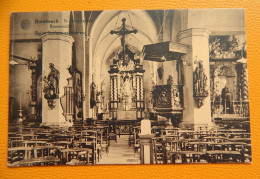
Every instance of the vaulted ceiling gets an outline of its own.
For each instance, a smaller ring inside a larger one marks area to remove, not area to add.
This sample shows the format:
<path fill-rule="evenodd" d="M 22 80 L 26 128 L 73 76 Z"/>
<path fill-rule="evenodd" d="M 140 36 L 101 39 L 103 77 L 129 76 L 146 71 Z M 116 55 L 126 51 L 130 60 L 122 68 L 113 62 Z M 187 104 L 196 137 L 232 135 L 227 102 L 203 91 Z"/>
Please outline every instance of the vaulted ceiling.
<path fill-rule="evenodd" d="M 91 29 L 90 36 L 90 48 L 89 55 L 90 53 L 90 58 L 93 62 L 93 69 L 98 73 L 102 68 L 102 64 L 105 64 L 108 58 L 113 52 L 117 51 L 121 45 L 120 36 L 116 35 L 110 35 L 111 30 L 117 30 L 121 28 L 122 24 L 122 19 L 126 17 L 126 27 L 130 30 L 135 29 L 138 31 L 137 34 L 130 34 L 127 36 L 126 43 L 131 46 L 135 48 L 138 52 L 142 51 L 143 45 L 154 43 L 158 41 L 158 29 L 155 24 L 150 15 L 146 11 L 142 10 L 132 10 L 128 11 L 104 11 L 98 16 L 93 25 Z"/>

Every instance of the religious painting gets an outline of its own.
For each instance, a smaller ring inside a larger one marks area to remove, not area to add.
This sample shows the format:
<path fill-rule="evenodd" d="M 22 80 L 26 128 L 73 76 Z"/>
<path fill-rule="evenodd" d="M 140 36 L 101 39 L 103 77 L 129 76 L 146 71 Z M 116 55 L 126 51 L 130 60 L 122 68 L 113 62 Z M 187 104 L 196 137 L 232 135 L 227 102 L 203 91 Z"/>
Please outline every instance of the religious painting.
<path fill-rule="evenodd" d="M 12 13 L 10 20 L 9 98 L 8 154 L 7 165 L 11 167 L 61 165 L 99 165 L 122 164 L 229 163 L 252 163 L 247 59 L 244 9 L 169 9 L 167 10 L 121 10 L 87 11 L 25 12 Z"/>

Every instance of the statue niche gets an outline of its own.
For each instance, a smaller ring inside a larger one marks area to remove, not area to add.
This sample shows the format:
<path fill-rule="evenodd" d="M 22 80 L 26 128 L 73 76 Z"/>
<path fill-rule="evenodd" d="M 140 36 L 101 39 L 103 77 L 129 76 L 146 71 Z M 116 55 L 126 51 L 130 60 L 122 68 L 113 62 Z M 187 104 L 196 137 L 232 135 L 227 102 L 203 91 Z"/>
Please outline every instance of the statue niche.
<path fill-rule="evenodd" d="M 44 94 L 44 98 L 48 101 L 48 105 L 51 109 L 55 108 L 55 105 L 54 100 L 59 98 L 59 71 L 55 68 L 53 63 L 50 63 L 49 66 L 50 70 L 51 70 L 49 74 L 43 78 L 44 84 L 44 88 L 43 90 Z"/>
<path fill-rule="evenodd" d="M 193 74 L 193 93 L 194 99 L 199 109 L 203 104 L 204 100 L 208 95 L 208 90 L 206 90 L 207 82 L 207 77 L 204 71 L 204 70 L 203 66 L 202 61 L 198 61 L 197 63 L 196 61 L 197 66 Z"/>

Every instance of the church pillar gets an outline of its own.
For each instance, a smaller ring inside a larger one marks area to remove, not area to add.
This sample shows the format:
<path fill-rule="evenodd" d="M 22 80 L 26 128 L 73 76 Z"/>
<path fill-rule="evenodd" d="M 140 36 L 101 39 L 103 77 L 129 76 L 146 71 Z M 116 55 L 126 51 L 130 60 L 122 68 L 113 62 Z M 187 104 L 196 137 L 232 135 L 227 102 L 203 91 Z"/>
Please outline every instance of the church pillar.
<path fill-rule="evenodd" d="M 84 67 L 83 73 L 84 71 L 83 78 L 84 78 L 83 81 L 83 113 L 84 119 L 82 120 L 85 120 L 92 117 L 92 111 L 90 103 L 91 84 L 92 82 L 92 60 L 90 60 L 90 56 L 89 49 L 90 47 L 89 36 L 86 36 L 85 41 L 85 54 Z"/>
<path fill-rule="evenodd" d="M 64 87 L 68 86 L 68 81 L 71 77 L 71 76 L 67 68 L 72 65 L 72 44 L 74 41 L 72 37 L 67 35 L 59 34 L 47 34 L 42 37 L 42 70 L 43 74 L 42 93 L 42 125 L 51 126 L 58 126 L 62 127 L 66 126 L 70 126 L 74 123 L 70 120 L 65 117 L 65 112 L 67 101 L 62 104 L 61 99 L 65 94 Z"/>
<path fill-rule="evenodd" d="M 213 124 L 211 118 L 211 107 L 209 90 L 210 86 L 210 82 L 209 57 L 209 53 L 208 40 L 210 32 L 204 29 L 188 29 L 180 32 L 177 36 L 178 42 L 183 44 L 190 45 L 191 47 L 190 51 L 185 55 L 183 60 L 185 61 L 184 69 L 184 83 L 183 90 L 184 102 L 183 121 L 183 125 L 192 125 L 195 130 L 201 127 L 206 127 L 210 128 Z"/>

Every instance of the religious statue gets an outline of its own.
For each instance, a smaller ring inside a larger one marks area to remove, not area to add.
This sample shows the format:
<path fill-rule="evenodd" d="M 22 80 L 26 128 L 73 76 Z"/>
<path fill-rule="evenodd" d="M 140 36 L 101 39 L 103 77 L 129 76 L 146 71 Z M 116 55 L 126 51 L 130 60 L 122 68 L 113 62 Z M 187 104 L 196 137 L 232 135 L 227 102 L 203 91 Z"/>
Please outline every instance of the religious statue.
<path fill-rule="evenodd" d="M 231 96 L 232 96 L 230 91 L 228 87 L 226 85 L 222 90 L 221 96 L 222 100 L 222 104 L 224 109 L 224 113 L 229 113 L 229 114 L 234 112 L 233 109 Z"/>
<path fill-rule="evenodd" d="M 92 109 L 96 104 L 96 86 L 94 82 L 92 82 L 91 86 L 91 90 L 90 105 Z"/>
<path fill-rule="evenodd" d="M 167 80 L 167 85 L 169 85 L 171 89 L 171 104 L 172 106 L 170 107 L 180 108 L 181 106 L 181 102 L 179 90 L 177 85 L 174 85 L 174 81 L 172 76 L 170 75 L 168 79 Z"/>
<path fill-rule="evenodd" d="M 173 90 L 173 94 L 174 106 L 179 107 L 180 107 L 180 98 L 179 89 L 178 88 L 174 88 Z"/>
<path fill-rule="evenodd" d="M 206 93 L 205 89 L 207 80 L 207 76 L 205 75 L 203 67 L 202 62 L 199 61 L 198 63 L 198 67 L 195 69 L 194 76 L 194 92 L 196 96 L 201 95 L 205 95 Z"/>
<path fill-rule="evenodd" d="M 131 108 L 132 100 L 132 87 L 130 82 L 130 78 L 127 76 L 123 78 L 122 94 L 122 99 L 123 107 L 125 110 L 129 110 Z"/>
<path fill-rule="evenodd" d="M 74 99 L 75 97 L 75 103 L 78 107 L 82 107 L 82 87 L 81 83 L 80 78 L 76 78 L 75 89 L 75 94 Z"/>
<path fill-rule="evenodd" d="M 55 68 L 53 63 L 50 63 L 49 66 L 50 70 L 51 70 L 47 77 L 45 76 L 43 79 L 44 83 L 44 87 L 43 92 L 45 93 L 44 98 L 48 100 L 48 104 L 51 109 L 53 109 L 55 107 L 53 101 L 55 99 L 59 98 L 59 71 Z"/>
<path fill-rule="evenodd" d="M 47 79 L 50 83 L 51 86 L 52 84 L 55 89 L 55 94 L 59 94 L 59 71 L 53 66 L 55 65 L 51 63 L 50 62 L 49 67 L 51 70 L 51 71 L 48 76 Z"/>
<path fill-rule="evenodd" d="M 203 66 L 202 61 L 197 61 L 199 62 L 196 62 L 198 66 L 196 68 L 193 74 L 193 88 L 194 98 L 196 102 L 198 107 L 200 108 L 203 104 L 203 102 L 204 98 L 208 96 L 208 91 L 206 90 L 207 82 L 207 77 L 204 71 L 204 70 Z"/>

